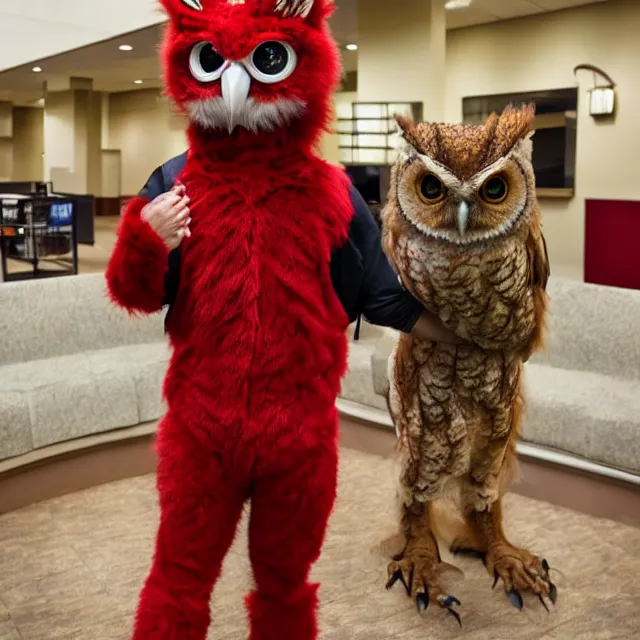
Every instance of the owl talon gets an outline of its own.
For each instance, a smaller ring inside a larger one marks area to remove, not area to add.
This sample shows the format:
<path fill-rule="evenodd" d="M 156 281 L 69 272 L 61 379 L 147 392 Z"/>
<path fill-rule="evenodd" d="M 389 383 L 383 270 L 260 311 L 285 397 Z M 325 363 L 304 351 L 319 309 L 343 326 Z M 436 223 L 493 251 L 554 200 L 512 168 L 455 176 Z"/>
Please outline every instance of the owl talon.
<path fill-rule="evenodd" d="M 492 589 L 496 589 L 495 588 L 500 578 L 499 574 L 498 574 L 497 570 L 494 570 L 494 582 L 492 586 Z"/>
<path fill-rule="evenodd" d="M 510 601 L 514 607 L 521 611 L 524 606 L 523 600 L 521 594 L 517 590 L 513 589 L 507 594 Z"/>
<path fill-rule="evenodd" d="M 538 598 L 548 613 L 550 613 L 550 610 L 547 604 L 544 599 L 544 597 L 540 594 L 538 594 Z"/>
<path fill-rule="evenodd" d="M 554 605 L 555 606 L 557 599 L 557 588 L 554 583 L 549 583 L 549 598 Z"/>
<path fill-rule="evenodd" d="M 405 588 L 408 589 L 403 576 L 401 569 L 398 569 L 391 575 L 387 582 L 385 586 L 386 590 L 392 589 L 395 584 L 400 580 Z"/>
<path fill-rule="evenodd" d="M 461 617 L 458 612 L 450 608 L 446 608 L 446 611 L 453 616 L 454 616 L 458 623 L 460 627 L 461 629 L 462 627 L 462 622 Z"/>
<path fill-rule="evenodd" d="M 427 591 L 419 593 L 416 598 L 416 602 L 418 613 L 421 615 L 426 611 L 429 605 L 430 600 L 428 590 Z"/>

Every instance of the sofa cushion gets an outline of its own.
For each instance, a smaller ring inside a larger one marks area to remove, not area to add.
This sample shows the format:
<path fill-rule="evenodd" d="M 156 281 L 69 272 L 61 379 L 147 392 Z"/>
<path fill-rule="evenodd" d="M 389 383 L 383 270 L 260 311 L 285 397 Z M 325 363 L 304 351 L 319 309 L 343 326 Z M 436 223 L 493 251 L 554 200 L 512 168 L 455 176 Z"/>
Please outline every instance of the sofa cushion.
<path fill-rule="evenodd" d="M 388 396 L 389 386 L 389 361 L 399 337 L 398 333 L 390 329 L 386 329 L 381 338 L 375 346 L 371 358 L 371 367 L 374 389 L 377 394 L 384 397 Z"/>
<path fill-rule="evenodd" d="M 168 353 L 166 343 L 150 343 L 82 353 L 0 367 L 1 402 L 7 397 L 14 398 L 14 405 L 21 403 L 28 408 L 29 421 L 26 427 L 34 449 L 71 439 L 131 426 L 160 417 L 162 410 L 160 381 L 166 368 Z"/>
<path fill-rule="evenodd" d="M 50 279 L 4 283 L 0 288 L 0 365 L 45 359 L 95 350 L 164 340 L 163 317 L 160 313 L 150 316 L 132 317 L 112 304 L 106 296 L 106 286 L 103 274 L 91 274 Z"/>
<path fill-rule="evenodd" d="M 28 452 L 33 448 L 31 439 L 29 407 L 26 398 L 20 393 L 4 390 L 0 383 L 0 460 L 18 456 Z"/>
<path fill-rule="evenodd" d="M 561 369 L 589 371 L 629 379 L 640 379 L 640 333 L 635 328 L 640 317 L 640 291 L 587 284 L 577 281 L 551 277 L 548 288 L 550 300 L 548 319 L 549 337 L 547 350 L 533 358 L 534 362 L 550 364 Z"/>
<path fill-rule="evenodd" d="M 527 408 L 525 420 L 525 440 L 541 445 L 562 450 L 610 466 L 640 473 L 640 381 L 620 379 L 596 373 L 563 369 L 537 364 L 528 364 L 526 368 Z"/>
<path fill-rule="evenodd" d="M 375 344 L 369 341 L 359 341 L 350 344 L 349 362 L 348 372 L 342 383 L 340 397 L 346 400 L 386 410 L 387 406 L 384 398 L 376 394 L 371 376 L 371 359 Z"/>

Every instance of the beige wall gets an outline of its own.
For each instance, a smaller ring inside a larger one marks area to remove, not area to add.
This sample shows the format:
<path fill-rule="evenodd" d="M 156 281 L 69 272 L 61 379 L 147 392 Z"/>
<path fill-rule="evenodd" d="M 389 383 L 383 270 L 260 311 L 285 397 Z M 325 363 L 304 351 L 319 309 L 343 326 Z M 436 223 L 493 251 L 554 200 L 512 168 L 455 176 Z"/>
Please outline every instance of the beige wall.
<path fill-rule="evenodd" d="M 614 122 L 599 123 L 589 116 L 587 91 L 592 85 L 592 73 L 579 74 L 580 92 L 577 139 L 576 196 L 571 201 L 545 200 L 541 202 L 553 269 L 556 274 L 582 278 L 584 257 L 584 214 L 586 198 L 640 199 L 640 163 L 637 155 L 640 138 L 640 118 L 637 111 L 640 100 L 640 2 L 636 0 L 612 0 L 603 4 L 587 6 L 572 10 L 451 32 L 448 38 L 447 62 L 446 111 L 448 121 L 457 122 L 462 118 L 462 98 L 468 96 L 572 87 L 577 83 L 573 73 L 574 66 L 583 63 L 595 64 L 611 75 L 618 85 L 618 112 Z"/>
<path fill-rule="evenodd" d="M 13 112 L 13 181 L 42 181 L 44 177 L 43 160 L 42 156 L 44 148 L 43 129 L 44 112 L 42 108 L 14 107 Z"/>
<path fill-rule="evenodd" d="M 74 193 L 77 187 L 73 172 L 75 161 L 75 134 L 74 130 L 75 104 L 73 91 L 51 92 L 47 94 L 44 116 L 44 151 L 45 181 L 53 180 L 55 190 Z"/>
<path fill-rule="evenodd" d="M 358 62 L 358 88 L 359 100 L 365 102 L 383 102 L 387 101 L 420 102 L 424 104 L 425 119 L 442 120 L 444 113 L 444 90 L 446 45 L 445 38 L 446 20 L 443 0 L 404 0 L 393 2 L 386 0 L 358 0 L 359 37 Z"/>
<path fill-rule="evenodd" d="M 56 191 L 101 196 L 102 94 L 90 90 L 91 81 L 78 79 L 76 83 L 79 87 L 74 87 L 74 79 L 70 79 L 72 89 L 61 91 L 50 91 L 46 94 L 44 113 L 44 167 L 45 179 L 51 180 Z"/>
<path fill-rule="evenodd" d="M 109 148 L 121 150 L 122 166 L 122 195 L 134 195 L 142 188 L 155 168 L 186 149 L 185 119 L 174 114 L 168 100 L 161 97 L 157 90 L 140 91 L 112 94 L 110 98 L 108 112 L 109 121 L 108 132 Z"/>
<path fill-rule="evenodd" d="M 13 172 L 13 143 L 12 138 L 0 137 L 0 181 L 11 181 Z"/>

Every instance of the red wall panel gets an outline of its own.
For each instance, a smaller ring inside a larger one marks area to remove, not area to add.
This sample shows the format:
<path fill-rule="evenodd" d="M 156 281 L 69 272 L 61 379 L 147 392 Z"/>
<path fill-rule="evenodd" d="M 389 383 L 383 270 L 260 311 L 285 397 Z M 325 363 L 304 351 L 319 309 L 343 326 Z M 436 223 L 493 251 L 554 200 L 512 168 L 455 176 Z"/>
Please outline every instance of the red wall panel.
<path fill-rule="evenodd" d="M 586 200 L 585 282 L 634 289 L 640 289 L 640 201 L 604 200 Z"/>

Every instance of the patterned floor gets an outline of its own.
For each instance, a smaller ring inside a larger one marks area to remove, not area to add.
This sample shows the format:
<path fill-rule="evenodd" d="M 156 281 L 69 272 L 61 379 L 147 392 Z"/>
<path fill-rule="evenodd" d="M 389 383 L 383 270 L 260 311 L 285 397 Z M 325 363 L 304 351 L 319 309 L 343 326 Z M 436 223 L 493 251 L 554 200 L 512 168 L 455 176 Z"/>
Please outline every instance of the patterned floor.
<path fill-rule="evenodd" d="M 540 639 L 555 640 L 614 640 L 637 638 L 640 627 L 640 530 L 515 496 L 508 498 L 508 530 L 513 532 L 515 541 L 542 552 L 565 576 L 556 575 L 560 595 L 556 611 L 548 616 L 536 601 L 527 600 L 523 614 L 513 609 L 499 589 L 491 592 L 491 581 L 480 563 L 465 559 L 453 560 L 467 574 L 464 580 L 452 574 L 448 587 L 462 600 L 463 630 L 442 612 L 429 610 L 422 619 L 399 588 L 388 594 L 383 588 L 386 562 L 376 547 L 392 529 L 393 464 L 381 458 L 345 450 L 342 457 L 340 496 L 322 558 L 315 569 L 314 578 L 322 582 L 322 638 L 326 640 L 406 640 L 421 638 L 484 640 Z M 148 476 L 107 485 L 0 516 L 0 640 L 128 640 L 136 598 L 148 567 L 157 517 L 153 478 Z M 213 600 L 214 624 L 208 640 L 239 640 L 247 637 L 242 597 L 250 585 L 244 529 L 226 562 L 224 575 Z"/>

